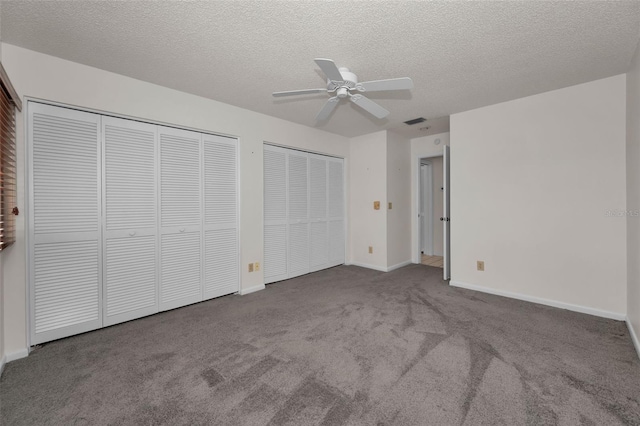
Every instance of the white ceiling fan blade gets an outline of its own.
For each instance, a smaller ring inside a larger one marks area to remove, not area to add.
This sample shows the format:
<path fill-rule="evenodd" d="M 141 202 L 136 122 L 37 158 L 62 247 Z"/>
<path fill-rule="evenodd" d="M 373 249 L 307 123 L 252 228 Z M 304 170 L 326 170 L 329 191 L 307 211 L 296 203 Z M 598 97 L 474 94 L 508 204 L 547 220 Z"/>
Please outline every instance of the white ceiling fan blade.
<path fill-rule="evenodd" d="M 288 91 L 274 92 L 272 95 L 275 97 L 279 97 L 297 95 L 313 94 L 320 93 L 326 93 L 327 89 L 323 88 L 321 89 L 308 89 L 300 90 Z"/>
<path fill-rule="evenodd" d="M 316 118 L 316 121 L 322 121 L 326 120 L 338 104 L 339 102 L 339 98 L 335 97 L 331 97 L 333 98 L 328 99 L 324 106 L 323 107 L 319 112 Z"/>
<path fill-rule="evenodd" d="M 380 119 L 385 117 L 390 113 L 388 111 L 378 104 L 363 96 L 358 94 L 350 96 L 350 100 L 363 109 L 376 117 Z"/>
<path fill-rule="evenodd" d="M 334 81 L 342 81 L 344 80 L 338 68 L 332 60 L 320 58 L 315 59 L 316 64 L 320 67 L 324 74 L 327 76 L 329 80 Z"/>
<path fill-rule="evenodd" d="M 361 91 L 368 92 L 380 91 L 397 90 L 407 90 L 413 88 L 413 83 L 411 78 L 406 77 L 400 78 L 381 80 L 362 82 L 357 84 L 356 88 Z"/>

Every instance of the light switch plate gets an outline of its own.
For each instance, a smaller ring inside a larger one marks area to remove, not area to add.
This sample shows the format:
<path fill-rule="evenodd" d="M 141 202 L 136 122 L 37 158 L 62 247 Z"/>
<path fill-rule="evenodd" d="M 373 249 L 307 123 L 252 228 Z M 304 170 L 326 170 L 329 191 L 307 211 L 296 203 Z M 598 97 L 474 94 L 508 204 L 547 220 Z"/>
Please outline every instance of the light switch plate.
<path fill-rule="evenodd" d="M 392 208 L 392 202 L 389 202 L 388 205 L 388 209 L 391 210 Z"/>
<path fill-rule="evenodd" d="M 372 254 L 373 252 L 373 247 L 371 246 L 369 246 L 368 249 L 369 254 Z"/>
<path fill-rule="evenodd" d="M 248 266 L 248 272 L 252 272 L 254 271 L 254 267 L 253 263 L 249 263 Z"/>
<path fill-rule="evenodd" d="M 477 270 L 480 271 L 484 271 L 484 261 L 477 261 Z"/>
<path fill-rule="evenodd" d="M 373 206 L 375 210 L 380 210 L 380 201 L 374 201 Z"/>

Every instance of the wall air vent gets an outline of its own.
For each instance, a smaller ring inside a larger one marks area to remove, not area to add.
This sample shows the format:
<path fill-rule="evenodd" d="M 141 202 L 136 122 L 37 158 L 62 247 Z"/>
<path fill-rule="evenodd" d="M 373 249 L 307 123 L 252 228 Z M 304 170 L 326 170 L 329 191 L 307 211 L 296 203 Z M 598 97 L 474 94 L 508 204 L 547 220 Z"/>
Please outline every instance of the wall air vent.
<path fill-rule="evenodd" d="M 405 124 L 410 125 L 414 125 L 425 121 L 427 120 L 423 117 L 419 117 L 419 118 L 412 119 L 404 122 Z"/>

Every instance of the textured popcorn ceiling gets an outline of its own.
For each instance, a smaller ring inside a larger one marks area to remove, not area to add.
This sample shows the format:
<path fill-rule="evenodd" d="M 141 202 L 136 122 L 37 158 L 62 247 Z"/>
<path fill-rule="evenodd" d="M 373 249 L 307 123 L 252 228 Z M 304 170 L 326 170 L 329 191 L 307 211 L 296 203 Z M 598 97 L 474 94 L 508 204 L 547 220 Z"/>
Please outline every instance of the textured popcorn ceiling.
<path fill-rule="evenodd" d="M 640 34 L 640 2 L 519 2 L 499 3 L 477 2 L 254 2 L 127 2 L 3 2 L 1 36 L 5 42 L 314 127 L 315 116 L 329 96 L 318 95 L 273 99 L 270 92 L 321 87 L 325 84 L 313 58 L 327 57 L 356 73 L 361 81 L 408 76 L 412 78 L 416 87 L 411 91 L 367 95 L 392 112 L 386 119 L 376 120 L 344 100 L 321 129 L 351 137 L 389 128 L 403 127 L 410 137 L 432 133 L 431 129 L 420 132 L 425 123 L 409 128 L 401 122 L 421 116 L 429 119 L 626 72 Z M 431 127 L 439 129 L 448 128 L 447 118 Z"/>

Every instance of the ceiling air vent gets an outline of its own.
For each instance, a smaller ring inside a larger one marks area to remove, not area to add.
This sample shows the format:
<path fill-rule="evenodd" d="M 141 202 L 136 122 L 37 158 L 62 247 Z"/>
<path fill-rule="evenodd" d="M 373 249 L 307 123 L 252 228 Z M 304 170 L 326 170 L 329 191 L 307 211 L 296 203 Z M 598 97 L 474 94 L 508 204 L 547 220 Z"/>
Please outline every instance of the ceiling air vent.
<path fill-rule="evenodd" d="M 419 117 L 419 118 L 412 119 L 404 122 L 405 124 L 410 125 L 414 125 L 425 121 L 427 120 L 423 117 Z"/>

